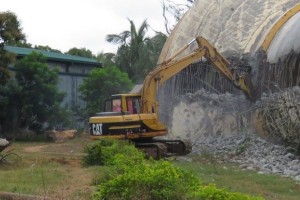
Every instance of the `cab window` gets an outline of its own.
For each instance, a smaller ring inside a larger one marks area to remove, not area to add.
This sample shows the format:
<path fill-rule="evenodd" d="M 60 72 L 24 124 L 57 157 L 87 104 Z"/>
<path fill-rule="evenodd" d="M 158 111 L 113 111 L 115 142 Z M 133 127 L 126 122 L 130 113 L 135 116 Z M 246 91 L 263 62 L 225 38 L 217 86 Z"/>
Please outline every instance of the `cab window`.
<path fill-rule="evenodd" d="M 134 98 L 130 97 L 126 99 L 127 107 L 128 112 L 131 114 L 135 114 L 140 113 L 140 98 Z"/>
<path fill-rule="evenodd" d="M 112 110 L 112 99 L 107 99 L 105 102 L 105 106 L 104 111 L 107 112 L 111 112 Z"/>
<path fill-rule="evenodd" d="M 113 112 L 121 112 L 121 99 L 114 99 L 112 100 Z"/>

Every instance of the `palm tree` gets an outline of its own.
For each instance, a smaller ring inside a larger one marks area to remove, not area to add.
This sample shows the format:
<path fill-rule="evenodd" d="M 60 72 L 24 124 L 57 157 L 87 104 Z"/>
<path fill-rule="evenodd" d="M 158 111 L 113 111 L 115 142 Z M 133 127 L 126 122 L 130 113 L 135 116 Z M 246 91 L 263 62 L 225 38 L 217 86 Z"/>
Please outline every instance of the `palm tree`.
<path fill-rule="evenodd" d="M 130 25 L 130 30 L 123 31 L 119 34 L 111 34 L 107 35 L 106 39 L 107 41 L 115 44 L 120 45 L 118 49 L 117 53 L 114 59 L 115 63 L 124 71 L 127 72 L 129 77 L 136 83 L 141 82 L 144 78 L 147 73 L 155 66 L 157 59 L 163 44 L 157 42 L 157 38 L 159 38 L 158 33 L 153 39 L 146 36 L 149 26 L 146 19 L 144 20 L 140 27 L 137 29 L 133 21 L 129 19 Z M 166 36 L 163 42 L 165 42 Z M 160 47 L 155 45 L 160 45 Z"/>
<path fill-rule="evenodd" d="M 130 23 L 130 31 L 127 31 L 129 30 L 124 31 L 118 35 L 116 34 L 110 34 L 106 36 L 106 40 L 109 42 L 117 44 L 126 45 L 128 45 L 136 43 L 140 43 L 144 42 L 145 39 L 148 39 L 145 36 L 149 26 L 146 20 L 144 20 L 144 21 L 138 30 L 138 32 L 136 31 L 136 27 L 133 21 L 129 19 L 128 19 Z"/>
<path fill-rule="evenodd" d="M 146 33 L 148 29 L 148 24 L 146 20 L 141 25 L 137 31 L 137 29 L 133 21 L 129 19 L 128 19 L 130 23 L 130 31 L 128 30 L 124 31 L 117 35 L 115 34 L 111 34 L 107 35 L 106 40 L 109 42 L 120 45 L 117 52 L 115 59 L 115 62 L 119 65 L 121 69 L 128 73 L 129 77 L 132 78 L 134 77 L 134 72 L 135 70 L 133 66 L 139 57 L 140 52 L 139 51 L 145 44 L 145 43 L 149 38 L 146 37 Z"/>

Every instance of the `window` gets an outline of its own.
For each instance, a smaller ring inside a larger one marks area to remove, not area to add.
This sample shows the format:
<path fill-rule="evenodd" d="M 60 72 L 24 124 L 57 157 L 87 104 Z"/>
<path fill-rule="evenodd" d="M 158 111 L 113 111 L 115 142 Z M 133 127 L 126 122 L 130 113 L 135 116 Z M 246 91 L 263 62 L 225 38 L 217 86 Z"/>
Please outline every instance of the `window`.
<path fill-rule="evenodd" d="M 121 99 L 113 99 L 112 103 L 113 101 L 113 112 L 121 112 Z"/>
<path fill-rule="evenodd" d="M 140 113 L 140 98 L 136 97 L 130 97 L 126 99 L 127 103 L 127 109 L 129 113 L 134 114 Z"/>
<path fill-rule="evenodd" d="M 104 111 L 107 112 L 112 112 L 112 99 L 107 99 L 105 102 L 105 106 Z"/>

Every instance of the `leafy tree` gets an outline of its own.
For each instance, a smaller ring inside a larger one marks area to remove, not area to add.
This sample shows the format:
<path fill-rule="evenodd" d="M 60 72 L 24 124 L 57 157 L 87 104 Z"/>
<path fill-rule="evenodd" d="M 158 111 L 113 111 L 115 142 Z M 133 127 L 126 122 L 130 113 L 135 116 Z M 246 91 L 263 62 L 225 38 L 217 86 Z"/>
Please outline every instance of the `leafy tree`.
<path fill-rule="evenodd" d="M 6 45 L 13 44 L 20 41 L 25 40 L 25 36 L 22 32 L 19 21 L 14 13 L 8 11 L 6 12 L 0 12 L 0 82 L 1 84 L 5 84 L 8 79 L 9 79 L 10 75 L 7 69 L 8 64 L 13 62 L 14 60 L 14 56 L 4 50 L 4 46 Z"/>
<path fill-rule="evenodd" d="M 137 29 L 133 21 L 129 20 L 130 24 L 130 30 L 124 31 L 118 35 L 114 34 L 107 35 L 106 40 L 113 43 L 120 45 L 116 54 L 114 58 L 113 58 L 117 66 L 119 66 L 121 70 L 127 73 L 129 77 L 136 83 L 141 82 L 145 77 L 148 72 L 155 66 L 162 47 L 167 37 L 161 33 L 157 33 L 157 35 L 152 38 L 146 36 L 147 31 L 149 26 L 146 20 L 142 23 L 142 25 Z M 162 40 L 158 40 L 159 37 Z M 161 43 L 157 42 L 160 41 Z"/>
<path fill-rule="evenodd" d="M 16 71 L 16 75 L 15 77 L 20 87 L 19 95 L 18 114 L 18 127 L 23 128 L 27 127 L 32 130 L 36 131 L 40 131 L 45 128 L 48 128 L 56 122 L 48 120 L 55 119 L 57 115 L 61 110 L 60 105 L 64 97 L 63 93 L 59 91 L 57 85 L 59 80 L 58 71 L 57 69 L 52 70 L 47 67 L 46 61 L 46 57 L 41 54 L 35 53 L 37 52 L 33 52 L 21 60 L 15 65 Z M 47 121 L 48 126 L 45 126 Z M 60 120 L 59 118 L 56 119 Z"/>
<path fill-rule="evenodd" d="M 97 68 L 92 70 L 88 77 L 84 79 L 83 83 L 80 87 L 81 97 L 87 104 L 84 110 L 84 114 L 86 118 L 93 115 L 97 112 L 102 111 L 104 104 L 105 99 L 109 98 L 112 94 L 128 92 L 132 87 L 132 83 L 127 74 L 120 71 L 117 67 L 113 66 L 114 67 Z"/>
<path fill-rule="evenodd" d="M 18 21 L 17 16 L 13 13 L 8 11 L 6 12 L 0 12 L 0 44 L 2 48 L 5 44 L 9 44 L 17 42 L 25 39 L 25 35 L 22 32 L 22 30 L 20 26 L 20 22 Z"/>
<path fill-rule="evenodd" d="M 157 32 L 155 36 L 146 41 L 145 45 L 140 47 L 139 52 L 139 59 L 134 63 L 133 67 L 135 71 L 134 80 L 135 80 L 139 83 L 143 82 L 144 79 L 149 72 L 155 67 L 162 48 L 167 38 L 168 37 L 164 34 L 160 32 Z"/>
<path fill-rule="evenodd" d="M 5 133 L 12 132 L 16 129 L 18 117 L 18 107 L 20 99 L 20 91 L 21 89 L 15 79 L 11 79 L 7 81 L 5 85 L 0 85 L 0 134 Z"/>
<path fill-rule="evenodd" d="M 95 58 L 95 57 L 90 50 L 89 50 L 85 48 L 81 48 L 81 49 L 75 47 L 73 48 L 72 48 L 68 51 L 65 53 L 72 55 L 84 57 L 89 58 Z"/>
<path fill-rule="evenodd" d="M 0 12 L 0 133 L 10 128 L 15 124 L 15 120 L 12 117 L 17 110 L 13 109 L 16 102 L 16 94 L 19 90 L 17 84 L 14 80 L 10 80 L 12 75 L 7 68 L 9 64 L 15 62 L 15 55 L 4 50 L 4 46 L 7 45 L 13 44 L 18 42 L 25 41 L 25 36 L 22 32 L 19 21 L 14 13 L 10 12 Z"/>

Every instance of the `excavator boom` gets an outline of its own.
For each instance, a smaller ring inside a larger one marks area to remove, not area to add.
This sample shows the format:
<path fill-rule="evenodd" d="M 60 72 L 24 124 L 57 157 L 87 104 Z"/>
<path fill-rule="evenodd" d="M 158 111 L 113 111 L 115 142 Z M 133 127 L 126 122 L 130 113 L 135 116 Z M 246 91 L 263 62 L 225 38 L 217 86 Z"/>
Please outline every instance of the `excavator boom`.
<path fill-rule="evenodd" d="M 145 113 L 157 112 L 158 106 L 156 102 L 156 94 L 157 88 L 163 84 L 166 81 L 194 62 L 198 60 L 203 57 L 210 61 L 213 67 L 218 70 L 221 74 L 231 81 L 235 86 L 244 91 L 248 98 L 252 100 L 254 98 L 254 94 L 251 83 L 248 78 L 245 82 L 246 75 L 239 75 L 235 69 L 229 69 L 229 63 L 207 40 L 202 37 L 198 37 L 187 45 L 186 45 L 177 52 L 166 61 L 158 65 L 159 66 L 149 73 L 145 79 L 143 88 L 142 93 L 142 112 Z M 193 42 L 197 42 L 198 46 L 193 52 L 182 58 L 178 60 L 175 60 L 176 57 L 190 46 Z"/>

